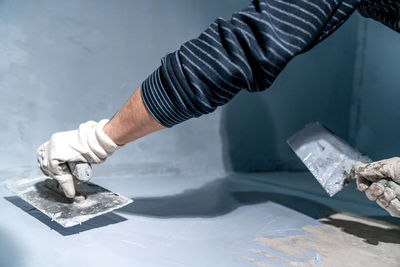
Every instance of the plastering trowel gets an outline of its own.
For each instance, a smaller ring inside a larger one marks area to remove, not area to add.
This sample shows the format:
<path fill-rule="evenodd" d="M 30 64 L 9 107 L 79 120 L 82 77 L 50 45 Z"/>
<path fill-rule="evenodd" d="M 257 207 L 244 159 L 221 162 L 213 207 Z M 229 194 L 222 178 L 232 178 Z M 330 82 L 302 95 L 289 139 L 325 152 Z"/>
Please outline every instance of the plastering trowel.
<path fill-rule="evenodd" d="M 12 183 L 8 185 L 9 189 L 21 198 L 39 210 L 64 227 L 69 227 L 74 226 L 97 216 L 107 213 L 124 206 L 132 202 L 132 200 L 113 192 L 93 183 L 87 182 L 92 176 L 92 170 L 90 165 L 85 163 L 79 163 L 77 164 L 68 164 L 74 176 L 80 183 L 75 185 L 76 195 L 73 199 L 66 198 L 57 181 L 44 177 L 40 177 L 32 179 L 25 179 Z"/>
<path fill-rule="evenodd" d="M 357 162 L 361 162 L 366 163 L 371 162 L 370 158 L 364 155 L 319 123 L 315 122 L 307 125 L 301 130 L 288 139 L 287 143 L 315 177 L 325 190 L 331 197 L 343 189 L 353 178 L 351 172 L 353 165 Z"/>

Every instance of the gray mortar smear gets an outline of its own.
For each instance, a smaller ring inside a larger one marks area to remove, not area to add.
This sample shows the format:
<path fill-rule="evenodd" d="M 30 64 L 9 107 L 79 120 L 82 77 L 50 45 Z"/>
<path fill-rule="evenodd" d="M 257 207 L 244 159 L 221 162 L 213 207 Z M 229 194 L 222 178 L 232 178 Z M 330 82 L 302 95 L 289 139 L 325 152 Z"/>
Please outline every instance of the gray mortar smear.
<path fill-rule="evenodd" d="M 24 179 L 8 186 L 13 192 L 39 210 L 64 227 L 69 227 L 74 226 L 97 216 L 107 213 L 124 206 L 130 204 L 132 200 L 116 193 L 110 191 L 98 185 L 89 182 L 75 185 L 77 198 L 73 199 L 67 199 L 58 189 L 58 183 L 54 180 L 43 177 L 32 179 Z"/>

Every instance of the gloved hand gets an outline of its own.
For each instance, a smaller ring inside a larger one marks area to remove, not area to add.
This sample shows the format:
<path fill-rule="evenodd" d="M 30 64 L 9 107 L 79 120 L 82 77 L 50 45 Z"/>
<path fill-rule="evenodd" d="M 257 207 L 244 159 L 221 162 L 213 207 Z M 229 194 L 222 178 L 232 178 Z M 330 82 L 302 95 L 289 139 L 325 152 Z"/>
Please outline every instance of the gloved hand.
<path fill-rule="evenodd" d="M 103 120 L 99 122 L 89 121 L 80 125 L 77 130 L 61 132 L 56 133 L 52 135 L 49 141 L 41 145 L 37 151 L 37 158 L 39 166 L 45 175 L 49 176 L 58 181 L 66 196 L 72 199 L 75 195 L 74 179 L 71 171 L 67 165 L 67 162 L 72 163 L 84 163 L 95 164 L 104 162 L 106 158 L 113 154 L 118 147 L 103 131 L 104 126 L 109 120 Z"/>
<path fill-rule="evenodd" d="M 354 176 L 357 181 L 357 186 L 358 190 L 365 192 L 366 196 L 372 201 L 376 201 L 378 205 L 388 211 L 393 217 L 400 217 L 400 158 L 398 157 L 388 159 L 365 164 L 360 162 L 355 164 L 353 167 Z"/>

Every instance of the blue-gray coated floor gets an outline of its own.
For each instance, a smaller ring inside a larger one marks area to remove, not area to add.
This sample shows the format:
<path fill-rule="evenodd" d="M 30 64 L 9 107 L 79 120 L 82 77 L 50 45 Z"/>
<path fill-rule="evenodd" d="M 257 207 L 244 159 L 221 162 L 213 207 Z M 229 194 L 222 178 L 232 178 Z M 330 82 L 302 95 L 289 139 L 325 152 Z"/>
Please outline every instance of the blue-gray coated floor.
<path fill-rule="evenodd" d="M 133 177 L 129 172 L 116 172 L 111 168 L 103 168 L 92 181 L 131 198 L 135 202 L 117 211 L 101 216 L 79 226 L 70 228 L 61 227 L 8 191 L 5 184 L 11 180 L 36 176 L 36 172 L 19 170 L 0 173 L 0 267 L 29 266 L 141 266 L 331 266 L 336 263 L 345 266 L 360 266 L 339 258 L 354 248 L 353 256 L 363 258 L 357 264 L 377 262 L 384 266 L 396 266 L 400 259 L 391 252 L 400 251 L 400 221 L 389 218 L 385 212 L 354 189 L 353 184 L 331 200 L 308 173 L 279 173 L 233 174 L 223 177 L 172 175 L 146 175 Z M 346 250 L 335 255 L 330 249 L 331 245 Z M 343 214 L 338 218 L 331 214 Z M 391 220 L 386 223 L 381 220 Z"/>

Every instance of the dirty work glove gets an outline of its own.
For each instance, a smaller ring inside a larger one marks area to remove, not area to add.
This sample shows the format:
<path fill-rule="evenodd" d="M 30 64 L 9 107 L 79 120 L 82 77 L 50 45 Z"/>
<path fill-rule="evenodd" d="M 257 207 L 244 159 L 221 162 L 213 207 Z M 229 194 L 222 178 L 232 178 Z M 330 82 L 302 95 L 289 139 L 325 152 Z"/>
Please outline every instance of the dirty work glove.
<path fill-rule="evenodd" d="M 353 167 L 354 176 L 357 181 L 357 189 L 365 193 L 369 200 L 374 201 L 380 206 L 390 213 L 393 217 L 400 217 L 400 158 L 398 157 L 388 159 L 365 164 L 360 162 L 355 164 Z"/>
<path fill-rule="evenodd" d="M 95 164 L 104 162 L 118 147 L 103 131 L 104 126 L 109 120 L 103 120 L 99 122 L 89 121 L 80 125 L 77 130 L 61 132 L 56 133 L 52 135 L 49 141 L 41 145 L 37 151 L 37 158 L 39 166 L 45 175 L 49 176 L 58 181 L 66 196 L 72 199 L 75 195 L 74 180 L 67 163 L 84 163 Z"/>

